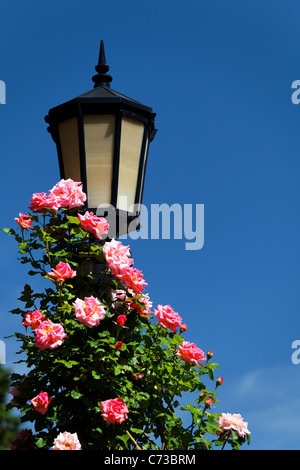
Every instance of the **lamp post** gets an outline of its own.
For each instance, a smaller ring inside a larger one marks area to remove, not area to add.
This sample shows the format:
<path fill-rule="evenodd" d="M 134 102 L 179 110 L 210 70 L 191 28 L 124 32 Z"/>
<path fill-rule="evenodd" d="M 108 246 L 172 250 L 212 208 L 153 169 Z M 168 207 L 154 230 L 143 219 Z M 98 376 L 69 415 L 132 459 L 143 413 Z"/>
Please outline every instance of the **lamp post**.
<path fill-rule="evenodd" d="M 110 88 L 112 78 L 108 73 L 109 67 L 106 63 L 103 40 L 101 40 L 98 64 L 95 68 L 97 74 L 92 77 L 94 88 L 69 101 L 50 109 L 44 120 L 49 124 L 48 129 L 56 145 L 57 149 L 61 178 L 66 179 L 70 178 L 83 183 L 83 189 L 87 196 L 86 209 L 93 212 L 97 215 L 110 217 L 112 207 L 116 223 L 110 223 L 110 238 L 138 229 L 142 201 L 147 158 L 149 150 L 149 145 L 156 133 L 155 124 L 155 114 L 151 108 Z"/>

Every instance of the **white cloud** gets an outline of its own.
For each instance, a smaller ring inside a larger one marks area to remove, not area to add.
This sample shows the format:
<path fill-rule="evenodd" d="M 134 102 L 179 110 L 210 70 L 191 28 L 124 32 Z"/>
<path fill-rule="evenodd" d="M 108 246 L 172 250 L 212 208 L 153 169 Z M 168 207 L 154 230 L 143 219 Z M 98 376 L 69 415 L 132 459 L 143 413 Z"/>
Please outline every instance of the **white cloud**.
<path fill-rule="evenodd" d="M 224 404 L 231 408 L 225 411 L 241 413 L 247 423 L 251 433 L 251 448 L 262 449 L 276 449 L 280 450 L 291 449 L 300 449 L 300 393 L 300 365 L 286 364 L 281 363 L 270 367 L 258 368 L 248 372 L 241 378 L 231 382 L 220 398 L 220 403 Z"/>

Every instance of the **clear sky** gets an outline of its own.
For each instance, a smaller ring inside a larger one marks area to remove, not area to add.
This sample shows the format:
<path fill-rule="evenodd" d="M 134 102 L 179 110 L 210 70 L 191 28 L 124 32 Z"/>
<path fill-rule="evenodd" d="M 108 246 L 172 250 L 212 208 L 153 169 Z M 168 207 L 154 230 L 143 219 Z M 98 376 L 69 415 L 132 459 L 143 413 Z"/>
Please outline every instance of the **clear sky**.
<path fill-rule="evenodd" d="M 219 388 L 217 411 L 240 413 L 249 424 L 252 440 L 250 449 L 300 449 L 300 366 L 292 362 L 292 343 L 300 338 L 299 299 L 300 106 L 292 102 L 292 83 L 300 78 L 300 5 L 298 0 L 185 0 L 112 0 L 108 2 L 63 0 L 14 2 L 2 0 L 0 10 L 0 79 L 6 84 L 6 104 L 0 104 L 1 205 L 1 227 L 13 226 L 18 212 L 26 212 L 33 192 L 47 192 L 60 179 L 55 145 L 47 131 L 44 117 L 50 108 L 91 89 L 101 38 L 105 43 L 106 57 L 113 79 L 112 88 L 152 107 L 157 114 L 156 123 L 158 132 L 150 148 L 143 202 L 148 208 L 152 204 L 204 204 L 204 247 L 199 250 L 186 250 L 185 240 L 143 239 L 129 240 L 136 266 L 143 271 L 153 304 L 170 304 L 189 326 L 185 337 L 205 351 L 213 350 L 225 383 Z M 7 312 L 18 305 L 17 298 L 26 281 L 34 286 L 37 281 L 27 276 L 27 270 L 17 262 L 15 240 L 1 233 L 1 267 L 0 340 L 19 329 L 19 318 Z M 14 367 L 18 345 L 13 339 L 6 339 L 7 365 Z"/>

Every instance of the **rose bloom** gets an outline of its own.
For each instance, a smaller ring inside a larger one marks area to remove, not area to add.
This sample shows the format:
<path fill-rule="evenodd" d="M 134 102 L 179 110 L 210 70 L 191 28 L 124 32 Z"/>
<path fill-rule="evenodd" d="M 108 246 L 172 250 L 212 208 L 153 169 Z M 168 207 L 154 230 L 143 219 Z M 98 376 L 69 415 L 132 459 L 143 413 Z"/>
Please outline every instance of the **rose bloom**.
<path fill-rule="evenodd" d="M 54 278 L 55 281 L 59 282 L 63 282 L 68 278 L 72 278 L 76 276 L 76 271 L 73 271 L 68 263 L 59 262 L 57 266 L 55 268 L 51 268 L 52 270 L 52 274 L 51 272 L 47 273 L 48 276 Z"/>
<path fill-rule="evenodd" d="M 103 247 L 103 252 L 105 256 L 106 262 L 111 271 L 114 276 L 120 274 L 123 269 L 132 265 L 133 261 L 130 254 L 130 246 L 125 246 L 119 241 L 113 239 L 109 242 L 106 242 Z"/>
<path fill-rule="evenodd" d="M 187 362 L 194 363 L 192 364 L 199 365 L 199 360 L 206 360 L 206 357 L 203 351 L 197 347 L 194 343 L 191 343 L 187 341 L 183 341 L 181 345 L 178 345 L 178 352 L 175 354 L 178 356 L 183 360 Z"/>
<path fill-rule="evenodd" d="M 117 321 L 117 325 L 123 327 L 125 323 L 127 320 L 127 319 L 126 315 L 119 315 L 117 318 L 116 323 Z"/>
<path fill-rule="evenodd" d="M 170 305 L 164 305 L 166 306 L 158 305 L 157 310 L 155 308 L 153 312 L 158 319 L 158 323 L 168 330 L 168 328 L 170 329 L 174 332 L 176 332 L 176 328 L 181 325 L 182 321 L 182 319 L 177 312 L 176 312 L 172 309 Z"/>
<path fill-rule="evenodd" d="M 28 450 L 33 447 L 34 447 L 34 443 L 32 431 L 28 429 L 23 429 L 10 441 L 9 446 L 10 450 Z M 15 442 L 19 440 L 23 441 L 21 442 Z"/>
<path fill-rule="evenodd" d="M 75 308 L 75 315 L 78 321 L 88 326 L 93 327 L 99 324 L 101 319 L 105 316 L 106 312 L 105 307 L 100 303 L 98 299 L 97 299 L 92 296 L 88 297 L 85 297 L 84 300 L 77 298 L 73 304 Z"/>
<path fill-rule="evenodd" d="M 118 342 L 114 345 L 114 349 L 118 350 L 122 348 L 123 342 L 124 341 L 120 341 Z"/>
<path fill-rule="evenodd" d="M 19 218 L 15 218 L 16 222 L 24 229 L 34 229 L 34 227 L 30 224 L 32 223 L 32 219 L 29 215 L 21 213 L 19 213 Z"/>
<path fill-rule="evenodd" d="M 147 284 L 143 278 L 143 276 L 142 272 L 135 268 L 131 267 L 126 267 L 121 269 L 121 272 L 117 276 L 120 280 L 124 282 L 126 288 L 130 289 L 133 293 L 138 294 L 139 294 L 144 290 L 144 286 L 148 285 Z"/>
<path fill-rule="evenodd" d="M 49 348 L 52 349 L 56 348 L 62 344 L 62 340 L 67 336 L 62 325 L 53 323 L 49 320 L 44 320 L 35 331 L 36 336 L 35 339 L 35 346 L 40 350 L 44 350 Z"/>
<path fill-rule="evenodd" d="M 100 218 L 96 216 L 93 212 L 89 212 L 87 211 L 84 215 L 78 214 L 77 216 L 80 221 L 81 225 L 83 229 L 94 234 L 96 238 L 101 240 L 102 239 L 102 235 L 107 234 L 109 229 L 109 225 L 106 220 L 106 219 L 102 217 Z"/>
<path fill-rule="evenodd" d="M 46 315 L 41 314 L 41 310 L 34 310 L 36 311 L 26 313 L 22 325 L 26 327 L 31 326 L 32 330 L 35 330 L 46 317 Z"/>
<path fill-rule="evenodd" d="M 69 178 L 69 179 L 65 180 L 63 179 L 59 182 L 50 190 L 50 194 L 56 197 L 59 209 L 66 207 L 70 208 L 78 207 L 84 205 L 84 201 L 86 200 L 86 195 L 82 189 L 82 184 L 79 182 L 75 182 Z"/>
<path fill-rule="evenodd" d="M 35 410 L 43 415 L 47 412 L 48 406 L 52 400 L 51 396 L 50 398 L 47 392 L 45 392 L 41 391 L 37 396 L 30 400 Z"/>
<path fill-rule="evenodd" d="M 128 408 L 122 398 L 117 398 L 115 399 L 111 399 L 101 402 L 100 404 L 103 411 L 102 416 L 105 420 L 106 418 L 107 423 L 119 423 L 119 424 L 123 422 L 127 419 Z"/>
<path fill-rule="evenodd" d="M 50 450 L 81 450 L 81 445 L 78 438 L 77 433 L 73 433 L 65 432 L 59 434 L 54 441 L 53 446 Z"/>
<path fill-rule="evenodd" d="M 52 209 L 56 212 L 58 208 L 57 198 L 52 194 L 47 195 L 47 194 L 43 192 L 41 193 L 33 193 L 31 201 L 29 207 L 32 211 L 37 212 L 43 212 L 43 211 L 48 209 Z"/>
<path fill-rule="evenodd" d="M 246 434 L 250 434 L 250 431 L 248 429 L 248 423 L 243 421 L 243 419 L 240 414 L 221 413 L 223 414 L 218 418 L 219 425 L 222 431 L 227 431 L 231 429 L 237 431 L 237 432 L 240 437 L 244 437 Z"/>

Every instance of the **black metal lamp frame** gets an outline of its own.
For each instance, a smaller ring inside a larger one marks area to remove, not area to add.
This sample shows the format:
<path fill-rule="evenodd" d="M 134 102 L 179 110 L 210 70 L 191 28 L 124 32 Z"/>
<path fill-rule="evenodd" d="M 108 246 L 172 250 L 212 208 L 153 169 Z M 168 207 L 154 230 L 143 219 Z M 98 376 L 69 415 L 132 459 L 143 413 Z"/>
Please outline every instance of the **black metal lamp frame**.
<path fill-rule="evenodd" d="M 78 127 L 81 181 L 87 197 L 86 207 L 88 207 L 88 189 L 86 167 L 84 124 L 84 116 L 92 114 L 113 114 L 115 118 L 115 126 L 111 197 L 107 204 L 116 208 L 116 237 L 119 232 L 119 222 L 121 218 L 127 220 L 127 227 L 133 220 L 137 219 L 136 230 L 138 228 L 140 212 L 128 213 L 123 210 L 117 209 L 117 203 L 119 172 L 121 129 L 122 117 L 125 116 L 145 123 L 140 158 L 134 205 L 139 208 L 142 202 L 144 185 L 144 180 L 150 143 L 154 138 L 157 131 L 154 123 L 156 115 L 151 108 L 118 92 L 111 89 L 110 84 L 112 77 L 107 74 L 109 67 L 106 63 L 103 40 L 101 42 L 98 64 L 95 68 L 97 74 L 92 77 L 94 84 L 93 89 L 65 103 L 50 109 L 44 120 L 49 124 L 48 130 L 56 144 L 61 178 L 66 180 L 69 176 L 65 174 L 62 149 L 59 134 L 59 124 L 73 117 L 77 117 Z M 90 211 L 97 213 L 97 207 L 89 207 Z M 148 141 L 147 155 L 145 152 Z"/>

